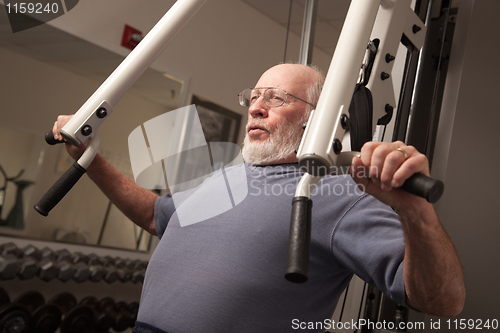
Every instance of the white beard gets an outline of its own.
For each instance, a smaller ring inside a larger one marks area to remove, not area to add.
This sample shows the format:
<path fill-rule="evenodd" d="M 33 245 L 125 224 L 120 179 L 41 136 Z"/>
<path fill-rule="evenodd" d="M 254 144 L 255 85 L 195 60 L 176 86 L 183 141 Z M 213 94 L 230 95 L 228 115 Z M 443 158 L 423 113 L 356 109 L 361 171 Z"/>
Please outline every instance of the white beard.
<path fill-rule="evenodd" d="M 269 132 L 269 138 L 263 141 L 250 141 L 247 130 L 242 151 L 242 156 L 246 163 L 257 165 L 264 165 L 275 164 L 290 157 L 295 153 L 295 149 L 299 147 L 303 133 L 302 125 L 308 120 L 306 116 L 298 121 L 286 121 L 273 128 L 269 128 L 269 126 L 256 119 L 248 123 L 247 127 L 255 125 L 263 128 Z"/>

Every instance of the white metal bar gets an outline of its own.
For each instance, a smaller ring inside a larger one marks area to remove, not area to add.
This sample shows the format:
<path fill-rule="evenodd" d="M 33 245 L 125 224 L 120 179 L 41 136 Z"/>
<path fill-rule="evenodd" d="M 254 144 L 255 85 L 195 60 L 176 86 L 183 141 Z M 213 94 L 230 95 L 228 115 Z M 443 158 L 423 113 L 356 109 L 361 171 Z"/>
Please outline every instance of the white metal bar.
<path fill-rule="evenodd" d="M 89 137 L 81 133 L 81 129 L 90 123 L 93 131 L 106 119 L 113 110 L 107 110 L 107 116 L 102 118 L 96 117 L 96 112 L 101 104 L 105 101 L 112 108 L 159 55 L 188 21 L 199 10 L 206 0 L 178 0 L 137 46 L 83 105 L 63 128 L 61 133 L 65 139 L 75 145 L 79 145 L 87 140 Z"/>
<path fill-rule="evenodd" d="M 311 193 L 317 183 L 322 177 L 316 177 L 311 175 L 307 173 L 306 172 L 300 180 L 299 183 L 296 188 L 295 197 L 306 197 L 311 198 Z"/>
<path fill-rule="evenodd" d="M 380 1 L 368 0 L 353 0 L 348 11 L 344 24 L 325 82 L 322 93 L 319 99 L 316 110 L 312 114 L 305 133 L 298 151 L 298 159 L 300 163 L 309 159 L 321 160 L 324 166 L 335 165 L 336 159 L 335 154 L 330 154 L 332 150 L 332 144 L 336 138 L 342 142 L 345 130 L 341 129 L 339 118 L 342 113 L 348 114 L 348 109 L 359 73 L 360 68 L 376 16 Z M 316 175 L 314 168 L 309 168 L 307 161 L 305 166 L 309 173 Z"/>

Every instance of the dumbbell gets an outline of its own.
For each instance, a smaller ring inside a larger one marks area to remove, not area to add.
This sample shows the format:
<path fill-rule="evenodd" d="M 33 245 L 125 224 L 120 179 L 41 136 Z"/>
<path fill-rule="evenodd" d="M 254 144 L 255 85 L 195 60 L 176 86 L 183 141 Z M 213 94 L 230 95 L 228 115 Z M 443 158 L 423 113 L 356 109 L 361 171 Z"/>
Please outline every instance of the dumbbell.
<path fill-rule="evenodd" d="M 88 280 L 90 276 L 89 266 L 81 259 L 85 256 L 78 252 L 72 253 L 65 249 L 61 249 L 55 252 L 56 257 L 56 261 L 59 267 L 58 279 L 64 282 L 68 281 L 71 279 L 78 283 L 81 283 Z"/>
<path fill-rule="evenodd" d="M 25 306 L 30 311 L 31 315 L 30 327 L 29 332 L 46 333 L 54 333 L 59 327 L 62 320 L 62 312 L 59 307 L 54 304 L 45 304 L 45 298 L 39 291 L 29 291 L 19 296 L 14 302 Z"/>
<path fill-rule="evenodd" d="M 16 257 L 19 256 L 20 250 L 15 243 L 9 242 L 10 243 L 5 243 L 0 246 L 0 255 L 4 255 L 11 254 L 15 255 Z"/>
<path fill-rule="evenodd" d="M 32 245 L 28 245 L 21 249 L 20 256 L 18 260 L 18 270 L 17 275 L 19 279 L 24 280 L 32 278 L 36 276 L 39 268 L 37 264 L 40 259 L 40 252 L 37 248 Z"/>
<path fill-rule="evenodd" d="M 100 261 L 98 256 L 94 254 L 86 255 L 79 252 L 71 253 L 64 249 L 56 252 L 58 256 L 57 260 L 63 266 L 68 267 L 68 272 L 71 268 L 73 271 L 73 278 L 76 282 L 80 283 L 88 280 L 92 282 L 100 282 L 103 278 L 109 282 L 113 282 L 113 277 L 105 270 Z"/>
<path fill-rule="evenodd" d="M 75 265 L 70 261 L 71 257 L 71 253 L 65 249 L 62 249 L 54 252 L 51 248 L 45 247 L 40 252 L 40 260 L 38 264 L 39 269 L 36 275 L 42 280 L 47 282 L 56 278 L 64 282 L 74 279 L 77 282 L 82 282 L 88 279 L 88 268 L 85 264 Z"/>
<path fill-rule="evenodd" d="M 100 256 L 99 261 L 104 268 L 105 273 L 103 279 L 104 281 L 108 283 L 112 283 L 118 280 L 119 277 L 118 274 L 116 267 L 115 267 L 113 258 L 109 256 L 104 256 L 106 257 L 101 257 Z"/>
<path fill-rule="evenodd" d="M 120 281 L 125 282 L 130 281 L 133 283 L 143 282 L 147 266 L 148 263 L 144 261 L 118 258 L 115 258 L 114 261 L 116 266 Z"/>
<path fill-rule="evenodd" d="M 34 277 L 38 271 L 37 258 L 33 256 L 32 246 L 28 246 L 23 249 L 19 249 L 15 244 L 12 243 L 2 244 L 0 251 L 0 280 L 6 280 L 15 278 L 17 276 L 22 280 L 28 279 Z"/>
<path fill-rule="evenodd" d="M 117 332 L 121 332 L 134 325 L 135 321 L 133 317 L 125 303 L 121 304 L 118 308 L 113 299 L 109 297 L 105 297 L 98 302 L 98 310 L 109 314 L 113 319 L 113 323 L 112 328 Z M 125 306 L 122 305 L 125 304 Z"/>
<path fill-rule="evenodd" d="M 4 289 L 0 287 L 0 332 L 13 333 L 25 333 L 29 332 L 29 325 L 31 318 L 29 310 L 22 304 L 10 303 L 10 299 L 8 294 Z"/>
<path fill-rule="evenodd" d="M 0 280 L 8 280 L 13 279 L 16 277 L 18 268 L 18 263 L 17 261 L 18 259 L 15 255 L 11 254 L 6 254 L 4 255 L 0 255 Z"/>
<path fill-rule="evenodd" d="M 101 263 L 100 259 L 99 258 L 96 254 L 92 253 L 86 257 L 86 261 L 89 266 L 90 274 L 89 280 L 92 282 L 98 282 L 102 280 L 105 276 L 106 275 L 106 271 Z"/>
<path fill-rule="evenodd" d="M 129 279 L 132 283 L 143 282 L 146 268 L 148 263 L 143 261 L 136 259 L 138 260 L 124 259 L 116 259 L 116 263 L 118 267 L 126 270 L 130 275 L 130 279 Z"/>
<path fill-rule="evenodd" d="M 114 281 L 119 280 L 124 283 L 130 281 L 132 276 L 132 273 L 125 264 L 124 260 L 118 257 L 113 258 L 110 256 L 106 256 L 99 259 L 103 267 L 108 270 L 111 279 L 114 279 Z M 110 282 L 108 278 L 108 283 Z"/>
<path fill-rule="evenodd" d="M 76 298 L 71 294 L 67 292 L 63 292 L 56 295 L 47 303 L 57 305 L 63 314 L 63 318 L 60 327 L 60 333 L 87 333 L 92 330 L 92 324 L 94 321 L 94 313 L 92 309 L 85 305 L 78 305 Z"/>
<path fill-rule="evenodd" d="M 144 261 L 138 260 L 136 260 L 130 263 L 132 271 L 133 271 L 132 275 L 131 280 L 134 283 L 142 283 L 144 280 L 146 270 L 147 266 L 148 263 Z"/>
<path fill-rule="evenodd" d="M 139 302 L 132 302 L 128 304 L 128 308 L 132 316 L 132 319 L 134 323 L 136 322 L 138 314 L 139 308 Z"/>
<path fill-rule="evenodd" d="M 96 265 L 94 261 L 89 263 L 89 256 L 83 254 L 79 252 L 72 253 L 72 261 L 75 266 L 80 273 L 78 277 L 75 277 L 75 281 L 80 282 L 87 280 L 89 280 L 93 282 L 97 282 L 101 280 L 104 275 L 104 269 L 101 267 Z"/>
<path fill-rule="evenodd" d="M 59 272 L 59 267 L 57 263 L 57 256 L 53 250 L 47 247 L 40 250 L 40 259 L 37 264 L 38 268 L 37 276 L 43 281 L 48 282 L 54 279 L 58 276 Z"/>
<path fill-rule="evenodd" d="M 123 301 L 121 301 L 116 303 L 115 307 L 117 312 L 122 313 L 126 313 L 126 318 L 129 323 L 129 327 L 134 327 L 137 317 L 139 303 L 137 302 L 133 302 L 129 304 Z"/>
<path fill-rule="evenodd" d="M 94 312 L 94 317 L 93 328 L 95 333 L 108 332 L 111 327 L 113 326 L 114 322 L 114 318 L 108 312 L 100 311 L 99 307 L 99 303 L 97 299 L 93 296 L 89 296 L 82 299 L 79 303 L 81 305 L 85 305 L 90 307 Z"/>
<path fill-rule="evenodd" d="M 17 258 L 19 251 L 18 247 L 13 243 L 7 243 L 0 246 L 0 280 L 5 280 L 14 279 L 17 274 Z"/>
<path fill-rule="evenodd" d="M 127 282 L 132 281 L 132 277 L 134 272 L 131 266 L 132 266 L 132 261 L 129 259 L 125 259 L 117 257 L 114 260 L 118 275 L 121 282 Z"/>
<path fill-rule="evenodd" d="M 56 251 L 55 250 L 56 260 L 59 270 L 57 277 L 57 279 L 63 282 L 66 282 L 70 280 L 74 277 L 76 273 L 76 269 L 71 261 L 71 253 L 65 249 L 61 249 Z"/>

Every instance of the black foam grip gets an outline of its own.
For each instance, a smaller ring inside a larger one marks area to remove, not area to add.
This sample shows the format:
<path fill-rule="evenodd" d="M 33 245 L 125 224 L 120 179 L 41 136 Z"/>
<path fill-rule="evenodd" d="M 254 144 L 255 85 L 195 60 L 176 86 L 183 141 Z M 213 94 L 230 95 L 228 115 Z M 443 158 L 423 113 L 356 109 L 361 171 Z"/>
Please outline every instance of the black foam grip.
<path fill-rule="evenodd" d="M 285 277 L 288 281 L 296 283 L 305 283 L 308 279 L 308 271 L 311 235 L 311 220 L 312 200 L 307 197 L 295 197 L 292 202 L 292 210 L 290 226 L 288 252 L 287 269 Z"/>
<path fill-rule="evenodd" d="M 54 145 L 60 143 L 64 143 L 65 141 L 56 140 L 53 135 L 52 131 L 50 131 L 45 134 L 45 141 L 50 145 Z"/>
<path fill-rule="evenodd" d="M 75 161 L 72 166 L 63 174 L 45 194 L 40 200 L 34 207 L 37 212 L 46 217 L 50 211 L 54 208 L 76 183 L 87 170 L 81 166 Z"/>
<path fill-rule="evenodd" d="M 431 178 L 420 173 L 416 173 L 406 180 L 404 184 L 400 188 L 412 194 L 425 198 L 428 202 L 433 203 L 437 202 L 440 198 L 444 190 L 444 185 L 442 181 Z"/>

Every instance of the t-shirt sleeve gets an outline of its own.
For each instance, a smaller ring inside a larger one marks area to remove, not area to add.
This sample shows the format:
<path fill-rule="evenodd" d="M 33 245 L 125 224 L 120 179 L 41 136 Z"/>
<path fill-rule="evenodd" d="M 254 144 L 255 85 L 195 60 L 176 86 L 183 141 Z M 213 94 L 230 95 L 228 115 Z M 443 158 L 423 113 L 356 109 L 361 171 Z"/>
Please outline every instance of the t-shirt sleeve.
<path fill-rule="evenodd" d="M 156 199 L 155 204 L 154 211 L 155 225 L 157 236 L 161 239 L 171 217 L 175 211 L 175 206 L 171 195 L 167 193 L 166 195 L 161 196 Z"/>
<path fill-rule="evenodd" d="M 405 289 L 403 277 L 404 255 L 404 236 L 398 216 L 392 209 L 371 196 L 365 195 L 357 200 L 341 217 L 332 234 L 331 243 L 332 254 L 337 262 L 351 271 L 365 281 L 377 287 L 387 296 L 399 304 L 406 306 L 405 295 Z"/>
<path fill-rule="evenodd" d="M 195 192 L 199 188 L 195 188 L 176 193 L 172 195 L 168 193 L 164 195 L 157 198 L 155 202 L 154 214 L 155 220 L 155 227 L 157 234 L 157 236 L 161 239 L 170 220 L 174 214 L 177 208 Z"/>

